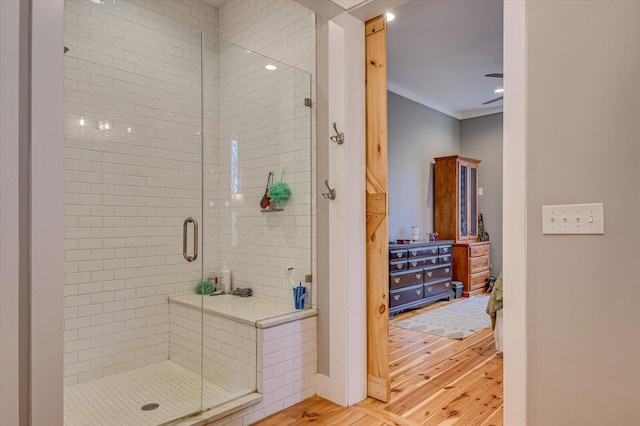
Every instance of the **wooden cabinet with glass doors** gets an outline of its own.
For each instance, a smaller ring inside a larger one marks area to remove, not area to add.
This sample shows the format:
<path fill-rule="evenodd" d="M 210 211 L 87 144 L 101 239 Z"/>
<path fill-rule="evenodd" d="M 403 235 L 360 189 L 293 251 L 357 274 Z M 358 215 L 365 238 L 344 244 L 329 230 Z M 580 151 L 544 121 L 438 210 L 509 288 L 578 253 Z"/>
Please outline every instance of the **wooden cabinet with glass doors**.
<path fill-rule="evenodd" d="M 453 253 L 453 279 L 464 284 L 463 296 L 466 297 L 483 292 L 490 274 L 490 241 L 478 241 L 478 167 L 480 160 L 470 158 L 457 155 L 443 157 L 435 158 L 435 225 L 434 229 L 438 234 L 438 239 L 454 240 Z"/>

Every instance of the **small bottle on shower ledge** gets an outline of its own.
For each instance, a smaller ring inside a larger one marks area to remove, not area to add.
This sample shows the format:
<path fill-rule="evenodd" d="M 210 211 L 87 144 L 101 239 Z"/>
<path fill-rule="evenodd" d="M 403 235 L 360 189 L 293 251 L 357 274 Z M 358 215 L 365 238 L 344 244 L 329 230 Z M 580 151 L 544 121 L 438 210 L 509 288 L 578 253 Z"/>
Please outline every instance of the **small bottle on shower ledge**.
<path fill-rule="evenodd" d="M 231 284 L 231 273 L 229 269 L 226 261 L 225 261 L 221 270 L 220 271 L 220 278 L 219 282 L 223 285 L 226 290 L 228 294 L 233 294 L 233 292 Z"/>

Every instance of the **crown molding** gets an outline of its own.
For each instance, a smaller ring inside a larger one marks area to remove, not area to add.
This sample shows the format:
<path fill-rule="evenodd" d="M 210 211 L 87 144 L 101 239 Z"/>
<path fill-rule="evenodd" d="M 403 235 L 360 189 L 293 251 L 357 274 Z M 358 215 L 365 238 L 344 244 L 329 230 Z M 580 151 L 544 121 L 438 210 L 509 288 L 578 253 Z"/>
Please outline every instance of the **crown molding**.
<path fill-rule="evenodd" d="M 420 96 L 415 95 L 414 93 L 401 88 L 389 82 L 388 85 L 387 90 L 391 92 L 415 102 L 432 109 L 456 119 L 461 120 L 494 114 L 503 112 L 503 107 L 482 108 L 470 110 L 458 111 L 454 111 Z"/>

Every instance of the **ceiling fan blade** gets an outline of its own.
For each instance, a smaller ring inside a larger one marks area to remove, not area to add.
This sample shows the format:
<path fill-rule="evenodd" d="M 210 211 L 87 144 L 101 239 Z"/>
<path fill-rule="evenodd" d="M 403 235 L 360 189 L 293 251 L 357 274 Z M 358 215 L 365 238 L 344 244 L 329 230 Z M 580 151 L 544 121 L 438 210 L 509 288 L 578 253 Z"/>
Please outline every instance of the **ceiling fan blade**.
<path fill-rule="evenodd" d="M 490 100 L 486 102 L 482 103 L 482 105 L 485 105 L 493 103 L 499 101 L 503 99 L 503 96 L 500 96 L 500 97 Z"/>
<path fill-rule="evenodd" d="M 504 78 L 503 77 L 503 73 L 489 73 L 491 74 L 486 74 L 485 77 Z"/>

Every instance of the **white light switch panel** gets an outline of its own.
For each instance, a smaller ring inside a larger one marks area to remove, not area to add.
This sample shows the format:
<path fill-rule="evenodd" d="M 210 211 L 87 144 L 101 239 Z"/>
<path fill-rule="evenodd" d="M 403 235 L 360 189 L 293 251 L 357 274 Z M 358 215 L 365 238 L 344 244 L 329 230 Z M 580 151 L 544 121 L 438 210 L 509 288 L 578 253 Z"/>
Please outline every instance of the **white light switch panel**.
<path fill-rule="evenodd" d="M 582 204 L 542 206 L 543 234 L 604 234 L 604 224 L 603 203 L 595 203 L 593 204 Z"/>

